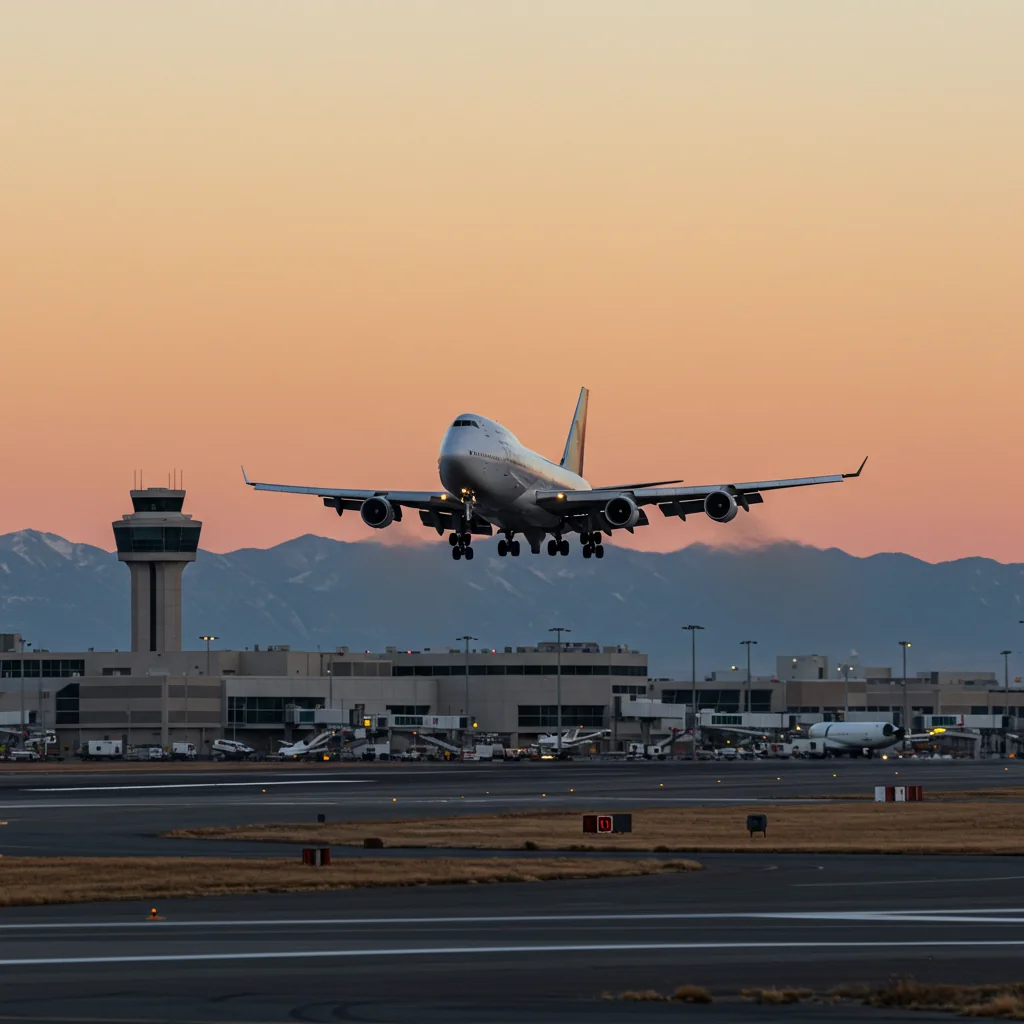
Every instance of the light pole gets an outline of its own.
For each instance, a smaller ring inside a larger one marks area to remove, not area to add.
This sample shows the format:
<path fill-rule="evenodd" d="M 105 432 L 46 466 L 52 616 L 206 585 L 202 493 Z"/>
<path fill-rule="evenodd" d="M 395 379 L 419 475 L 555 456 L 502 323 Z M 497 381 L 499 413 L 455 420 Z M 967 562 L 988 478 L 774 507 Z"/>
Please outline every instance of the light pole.
<path fill-rule="evenodd" d="M 1006 703 L 1005 710 L 1008 726 L 1009 724 L 1009 685 L 1008 662 L 1008 658 L 1012 651 L 1010 650 L 1004 650 L 1000 652 L 1004 659 L 1004 687 Z"/>
<path fill-rule="evenodd" d="M 690 632 L 691 636 L 691 709 L 693 717 L 692 740 L 694 758 L 696 760 L 699 723 L 699 713 L 697 707 L 697 697 L 695 663 L 695 644 L 696 632 L 704 629 L 704 626 L 690 624 L 680 628 Z"/>
<path fill-rule="evenodd" d="M 750 712 L 751 672 L 751 646 L 759 643 L 755 640 L 743 640 L 740 645 L 746 646 L 747 656 L 746 691 L 746 697 L 745 701 L 741 700 L 741 715 L 745 711 Z"/>
<path fill-rule="evenodd" d="M 210 643 L 220 638 L 213 635 L 203 635 L 198 638 L 206 643 L 206 674 L 208 678 L 210 674 Z"/>
<path fill-rule="evenodd" d="M 844 706 L 843 719 L 844 723 L 848 720 L 849 710 L 849 693 L 848 689 L 849 679 L 849 671 L 852 666 L 846 665 L 842 665 L 838 667 L 844 677 Z"/>
<path fill-rule="evenodd" d="M 480 639 L 469 635 L 465 635 L 457 638 L 458 640 L 465 641 L 465 689 L 464 712 L 466 716 L 467 724 L 467 738 L 471 731 L 470 726 L 471 726 L 469 706 L 469 645 L 471 641 L 477 641 Z"/>
<path fill-rule="evenodd" d="M 548 632 L 557 633 L 556 666 L 556 710 L 557 732 L 557 752 L 560 759 L 562 751 L 562 711 L 561 688 L 561 659 L 562 637 L 563 633 L 571 632 L 571 629 L 563 627 L 551 627 Z"/>
<path fill-rule="evenodd" d="M 898 642 L 902 649 L 902 657 L 903 665 L 902 680 L 904 692 L 903 705 L 904 703 L 902 725 L 908 734 L 910 733 L 907 680 L 907 669 L 906 665 L 907 655 L 907 651 L 912 645 L 910 641 L 902 640 Z"/>

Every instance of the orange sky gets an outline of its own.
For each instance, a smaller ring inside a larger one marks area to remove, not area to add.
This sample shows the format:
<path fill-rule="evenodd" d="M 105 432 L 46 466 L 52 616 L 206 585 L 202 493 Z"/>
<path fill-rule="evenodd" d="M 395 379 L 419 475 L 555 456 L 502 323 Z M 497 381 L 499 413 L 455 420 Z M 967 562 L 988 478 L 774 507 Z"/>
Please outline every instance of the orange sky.
<path fill-rule="evenodd" d="M 504 421 L 526 444 L 558 456 L 580 384 L 592 387 L 586 470 L 593 484 L 681 475 L 690 483 L 839 472 L 872 455 L 860 482 L 775 497 L 731 525 L 657 520 L 635 543 L 664 550 L 697 540 L 792 538 L 861 554 L 898 549 L 932 560 L 977 554 L 1024 562 L 1021 381 L 1024 368 L 1024 5 L 1016 1 L 701 2 L 412 3 L 42 1 L 0 4 L 0 338 L 3 344 L 4 465 L 0 533 L 31 526 L 107 547 L 137 466 L 154 485 L 180 466 L 208 549 L 265 546 L 304 532 L 366 539 L 356 515 L 340 521 L 311 498 L 253 494 L 241 484 L 239 462 L 258 478 L 340 486 L 432 488 L 439 438 L 455 413 L 471 409 Z"/>

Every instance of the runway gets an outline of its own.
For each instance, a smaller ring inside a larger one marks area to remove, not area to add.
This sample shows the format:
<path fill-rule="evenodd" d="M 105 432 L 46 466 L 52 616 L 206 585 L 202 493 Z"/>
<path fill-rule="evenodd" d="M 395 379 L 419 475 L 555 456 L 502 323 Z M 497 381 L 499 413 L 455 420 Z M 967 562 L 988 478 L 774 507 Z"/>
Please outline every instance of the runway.
<path fill-rule="evenodd" d="M 0 853 L 28 855 L 215 855 L 266 856 L 274 851 L 266 845 L 193 843 L 158 838 L 159 834 L 177 828 L 267 822 L 309 822 L 322 812 L 331 820 L 375 821 L 397 817 L 432 817 L 548 808 L 588 810 L 724 803 L 742 804 L 870 793 L 876 783 L 919 782 L 931 791 L 992 788 L 1024 781 L 1024 767 L 1016 761 L 872 761 L 653 762 L 612 763 L 583 761 L 556 763 L 321 765 L 237 769 L 222 765 L 184 771 L 168 765 L 157 771 L 108 770 L 75 772 L 6 771 L 0 777 Z"/>
<path fill-rule="evenodd" d="M 145 922 L 148 905 L 124 904 L 7 910 L 0 921 L 0 1020 L 262 1022 L 274 1020 L 408 1022 L 614 1021 L 687 1017 L 701 1021 L 905 1019 L 858 1008 L 743 1006 L 735 996 L 743 986 L 804 985 L 822 991 L 840 982 L 882 982 L 893 974 L 910 974 L 923 981 L 983 982 L 1017 980 L 1024 943 L 1024 906 L 1006 894 L 1019 892 L 1024 869 L 1008 858 L 835 857 L 711 855 L 702 874 L 624 880 L 383 890 L 169 902 L 158 907 L 165 922 Z M 668 992 L 683 983 L 705 984 L 718 998 L 707 1008 L 602 1001 L 601 993 L 650 988 Z M 916 1014 L 913 1021 L 949 1019 Z"/>

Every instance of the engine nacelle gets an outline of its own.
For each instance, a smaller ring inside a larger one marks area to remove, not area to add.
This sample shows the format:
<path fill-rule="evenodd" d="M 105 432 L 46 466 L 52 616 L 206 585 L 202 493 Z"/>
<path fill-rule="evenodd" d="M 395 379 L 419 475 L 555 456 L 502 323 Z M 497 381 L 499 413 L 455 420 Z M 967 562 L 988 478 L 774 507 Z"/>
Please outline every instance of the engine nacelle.
<path fill-rule="evenodd" d="M 717 522 L 726 523 L 734 519 L 738 511 L 736 499 L 731 493 L 723 490 L 718 490 L 707 495 L 704 502 L 704 509 L 709 518 Z"/>
<path fill-rule="evenodd" d="M 368 526 L 375 529 L 382 529 L 390 525 L 395 520 L 395 510 L 392 504 L 385 498 L 378 496 L 374 496 L 364 500 L 360 507 L 360 515 L 364 523 Z"/>
<path fill-rule="evenodd" d="M 640 511 L 633 499 L 625 495 L 619 495 L 609 500 L 604 507 L 604 517 L 613 528 L 630 528 L 636 525 L 640 517 Z"/>

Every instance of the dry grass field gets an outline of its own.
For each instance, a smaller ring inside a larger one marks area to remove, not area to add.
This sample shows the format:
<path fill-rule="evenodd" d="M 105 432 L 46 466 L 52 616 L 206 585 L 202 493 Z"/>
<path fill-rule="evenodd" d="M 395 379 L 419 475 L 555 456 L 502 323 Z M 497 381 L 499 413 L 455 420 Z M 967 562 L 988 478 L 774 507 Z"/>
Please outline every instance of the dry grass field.
<path fill-rule="evenodd" d="M 231 895 L 339 890 L 352 888 L 526 882 L 609 877 L 626 877 L 700 870 L 701 865 L 693 860 L 657 861 L 555 858 L 535 859 L 466 858 L 394 859 L 335 859 L 330 867 L 306 867 L 298 861 L 151 857 L 139 858 L 29 858 L 7 857 L 0 859 L 0 907 L 127 900 L 156 901 L 162 899 Z"/>
<path fill-rule="evenodd" d="M 633 833 L 602 836 L 582 834 L 581 813 L 558 811 L 461 816 L 453 818 L 397 820 L 371 823 L 271 824 L 179 830 L 168 835 L 181 838 L 236 839 L 309 845 L 361 846 L 366 837 L 379 837 L 385 846 L 493 849 L 586 850 L 621 850 L 657 852 L 738 851 L 951 854 L 1021 854 L 1020 810 L 1010 803 L 969 802 L 892 804 L 856 803 L 662 808 L 633 811 Z M 745 827 L 748 812 L 768 815 L 767 837 L 750 838 Z"/>

